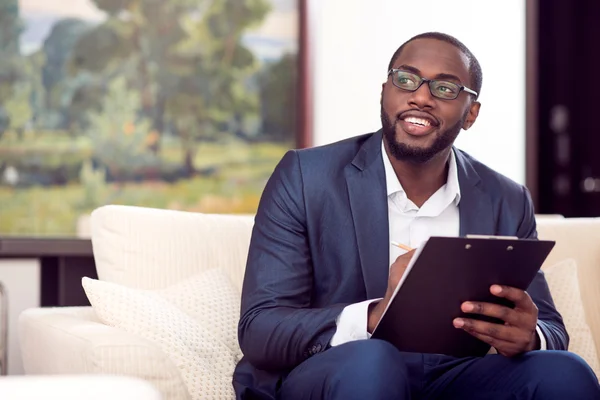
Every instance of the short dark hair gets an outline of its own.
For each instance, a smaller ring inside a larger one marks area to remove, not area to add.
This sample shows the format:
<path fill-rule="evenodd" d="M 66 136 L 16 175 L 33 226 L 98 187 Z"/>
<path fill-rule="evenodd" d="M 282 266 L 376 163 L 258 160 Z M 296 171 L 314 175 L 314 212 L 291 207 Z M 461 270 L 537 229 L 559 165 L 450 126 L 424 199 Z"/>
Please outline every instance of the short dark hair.
<path fill-rule="evenodd" d="M 466 55 L 469 61 L 469 71 L 471 83 L 471 88 L 479 94 L 480 94 L 482 85 L 482 70 L 478 60 L 474 55 L 464 44 L 454 37 L 447 34 L 436 32 L 429 32 L 420 34 L 411 38 L 400 46 L 393 55 L 388 66 L 388 71 L 392 69 L 395 62 L 406 45 L 411 42 L 418 39 L 433 39 L 443 41 L 452 45 L 459 49 L 464 55 Z"/>

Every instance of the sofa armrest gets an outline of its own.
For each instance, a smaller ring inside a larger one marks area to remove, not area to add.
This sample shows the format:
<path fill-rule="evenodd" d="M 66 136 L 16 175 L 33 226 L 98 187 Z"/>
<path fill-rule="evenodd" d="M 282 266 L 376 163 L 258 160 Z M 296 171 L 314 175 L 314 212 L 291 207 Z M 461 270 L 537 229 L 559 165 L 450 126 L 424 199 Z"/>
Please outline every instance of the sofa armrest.
<path fill-rule="evenodd" d="M 161 396 L 157 389 L 147 382 L 136 378 L 117 376 L 89 375 L 79 375 L 43 376 L 10 376 L 0 378 L 0 399 L 5 400 L 29 400 L 33 399 L 56 400 L 79 400 L 83 398 L 87 400 L 129 400 L 133 399 L 146 400 L 168 400 Z"/>
<path fill-rule="evenodd" d="M 18 329 L 24 368 L 27 374 L 100 374 L 133 376 L 146 380 L 153 384 L 166 399 L 191 399 L 176 366 L 160 348 L 144 338 L 133 335 L 119 329 L 102 324 L 91 307 L 65 307 L 63 308 L 36 308 L 25 310 L 19 317 Z"/>

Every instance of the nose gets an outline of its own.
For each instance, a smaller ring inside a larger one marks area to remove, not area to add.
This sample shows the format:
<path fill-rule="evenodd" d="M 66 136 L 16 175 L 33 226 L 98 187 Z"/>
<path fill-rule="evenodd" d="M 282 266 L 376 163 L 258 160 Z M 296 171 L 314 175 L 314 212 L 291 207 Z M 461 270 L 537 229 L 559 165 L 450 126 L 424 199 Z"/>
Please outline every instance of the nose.
<path fill-rule="evenodd" d="M 429 86 L 427 82 L 423 82 L 421 86 L 415 91 L 410 93 L 408 98 L 408 102 L 409 106 L 414 107 L 420 109 L 430 109 L 435 106 L 435 102 L 434 98 L 431 94 Z"/>

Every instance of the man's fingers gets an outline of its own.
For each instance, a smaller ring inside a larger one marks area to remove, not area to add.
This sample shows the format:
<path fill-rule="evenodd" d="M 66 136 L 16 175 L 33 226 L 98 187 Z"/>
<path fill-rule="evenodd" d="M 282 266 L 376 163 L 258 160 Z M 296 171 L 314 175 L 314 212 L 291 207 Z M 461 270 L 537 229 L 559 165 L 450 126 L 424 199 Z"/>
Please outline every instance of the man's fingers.
<path fill-rule="evenodd" d="M 410 260 L 414 254 L 416 250 L 417 249 L 413 249 L 401 255 L 396 258 L 396 262 L 403 260 Z"/>
<path fill-rule="evenodd" d="M 514 327 L 461 318 L 458 318 L 453 321 L 455 327 L 462 329 L 466 332 L 493 347 L 501 354 L 510 357 L 520 354 L 528 350 L 527 346 L 531 338 L 524 336 L 522 331 Z"/>
<path fill-rule="evenodd" d="M 520 354 L 514 343 L 501 340 L 485 335 L 476 332 L 470 331 L 466 331 L 473 336 L 495 348 L 498 353 L 512 358 L 513 355 Z"/>
<path fill-rule="evenodd" d="M 391 294 L 395 289 L 399 283 L 411 259 L 415 252 L 414 249 L 402 255 L 397 258 L 395 262 L 391 265 L 389 273 L 388 282 L 388 290 Z"/>
<path fill-rule="evenodd" d="M 507 326 L 488 322 L 465 318 L 458 318 L 453 321 L 455 328 L 460 328 L 475 336 L 480 335 L 486 336 L 491 338 L 495 341 L 504 341 L 514 343 L 516 340 L 512 331 L 514 328 Z"/>
<path fill-rule="evenodd" d="M 508 344 L 509 342 L 502 341 L 496 338 L 486 335 L 473 331 L 465 331 L 468 333 L 486 343 L 495 348 L 497 348 L 496 346 L 502 347 L 503 342 Z"/>
<path fill-rule="evenodd" d="M 466 302 L 461 305 L 461 310 L 466 313 L 484 315 L 500 319 L 512 325 L 517 325 L 519 321 L 519 314 L 514 310 L 508 307 L 490 303 L 472 302 Z"/>
<path fill-rule="evenodd" d="M 527 292 L 519 289 L 507 286 L 495 285 L 491 285 L 490 292 L 494 295 L 500 297 L 505 298 L 513 302 L 517 308 L 525 310 L 532 310 L 536 307 L 531 298 Z"/>

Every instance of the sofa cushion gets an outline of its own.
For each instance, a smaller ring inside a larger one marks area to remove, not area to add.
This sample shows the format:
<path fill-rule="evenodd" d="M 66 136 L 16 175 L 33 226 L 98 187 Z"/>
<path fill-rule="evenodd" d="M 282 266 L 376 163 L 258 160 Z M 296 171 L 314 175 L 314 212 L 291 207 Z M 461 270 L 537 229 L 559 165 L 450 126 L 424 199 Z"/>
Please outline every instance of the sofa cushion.
<path fill-rule="evenodd" d="M 577 263 L 572 259 L 566 259 L 551 266 L 545 269 L 546 278 L 557 309 L 561 314 L 570 337 L 569 351 L 577 354 L 587 361 L 598 377 L 600 377 L 600 365 L 596 348 L 589 325 L 587 323 L 581 297 L 577 271 Z"/>
<path fill-rule="evenodd" d="M 556 245 L 544 263 L 543 270 L 566 259 L 574 259 L 577 264 L 577 273 L 587 322 L 591 329 L 594 337 L 596 349 L 600 349 L 600 227 L 600 218 L 568 218 L 564 219 L 539 219 L 537 226 L 540 239 L 556 241 Z"/>
<path fill-rule="evenodd" d="M 116 327 L 154 342 L 161 350 L 167 354 L 179 370 L 192 398 L 199 399 L 208 395 L 212 398 L 230 399 L 234 396 L 231 380 L 234 368 L 242 355 L 236 341 L 234 345 L 232 338 L 236 333 L 236 326 L 239 315 L 239 296 L 223 271 L 211 269 L 162 290 L 148 290 L 131 288 L 116 284 L 87 278 L 83 278 L 83 286 L 90 301 L 100 320 L 108 325 Z"/>
<path fill-rule="evenodd" d="M 253 222 L 253 216 L 216 215 L 128 206 L 108 205 L 94 210 L 91 217 L 91 231 L 95 263 L 99 279 L 135 288 L 146 289 L 160 289 L 176 283 L 212 267 L 217 266 L 225 271 L 237 289 L 241 289 Z"/>

